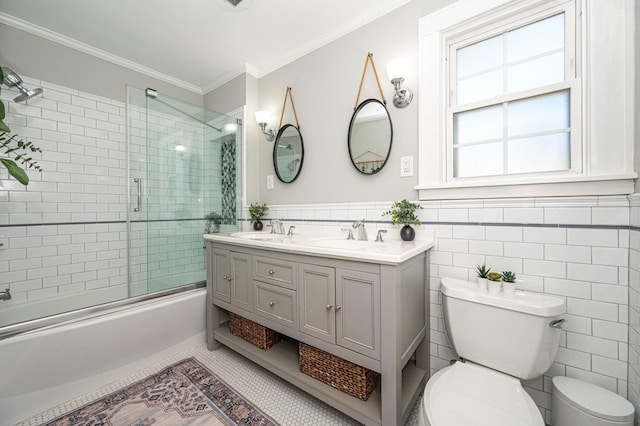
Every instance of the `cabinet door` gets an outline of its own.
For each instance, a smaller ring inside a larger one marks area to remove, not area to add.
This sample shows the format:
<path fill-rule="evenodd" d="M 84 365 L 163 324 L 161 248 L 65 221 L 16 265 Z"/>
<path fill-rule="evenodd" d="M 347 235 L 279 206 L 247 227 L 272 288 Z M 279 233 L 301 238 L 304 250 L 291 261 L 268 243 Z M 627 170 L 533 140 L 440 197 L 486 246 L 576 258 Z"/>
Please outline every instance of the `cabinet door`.
<path fill-rule="evenodd" d="M 380 359 L 380 277 L 376 274 L 340 269 L 336 269 L 336 344 L 376 359 Z"/>
<path fill-rule="evenodd" d="M 335 272 L 334 268 L 299 263 L 298 285 L 300 326 L 299 330 L 304 333 L 313 336 L 331 343 L 335 343 Z"/>
<path fill-rule="evenodd" d="M 218 299 L 230 303 L 230 279 L 229 260 L 230 252 L 226 250 L 213 249 L 211 255 L 211 260 L 213 268 L 213 282 L 212 287 L 214 299 Z"/>
<path fill-rule="evenodd" d="M 242 253 L 230 252 L 229 259 L 230 264 L 231 290 L 231 304 L 250 312 L 253 311 L 253 287 L 251 265 L 251 256 Z"/>

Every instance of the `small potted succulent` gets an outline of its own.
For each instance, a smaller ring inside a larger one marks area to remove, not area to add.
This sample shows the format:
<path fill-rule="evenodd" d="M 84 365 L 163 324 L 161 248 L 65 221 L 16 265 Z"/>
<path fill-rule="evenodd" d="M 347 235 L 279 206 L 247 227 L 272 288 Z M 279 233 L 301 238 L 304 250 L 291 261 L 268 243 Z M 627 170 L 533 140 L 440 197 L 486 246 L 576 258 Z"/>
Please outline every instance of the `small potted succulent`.
<path fill-rule="evenodd" d="M 405 199 L 393 202 L 391 209 L 381 214 L 384 216 L 388 215 L 391 216 L 392 224 L 397 225 L 403 225 L 400 234 L 403 241 L 412 241 L 415 237 L 415 231 L 410 225 L 420 226 L 421 222 L 415 214 L 415 210 L 424 208 L 422 206 L 412 203 Z"/>
<path fill-rule="evenodd" d="M 260 232 L 263 228 L 263 224 L 261 220 L 269 209 L 265 203 L 260 204 L 256 202 L 257 203 L 252 203 L 249 207 L 249 213 L 253 222 L 253 229 Z"/>
<path fill-rule="evenodd" d="M 502 274 L 502 291 L 506 294 L 515 294 L 516 278 L 516 274 L 511 271 L 504 271 Z"/>
<path fill-rule="evenodd" d="M 483 266 L 477 265 L 476 268 L 477 280 L 477 284 L 480 289 L 487 290 L 488 284 L 488 280 L 487 276 L 490 272 L 492 268 L 487 268 L 485 264 L 481 265 Z"/>
<path fill-rule="evenodd" d="M 497 272 L 490 272 L 487 274 L 488 282 L 488 289 L 490 293 L 499 293 L 501 290 L 501 284 L 502 274 L 501 274 Z"/>

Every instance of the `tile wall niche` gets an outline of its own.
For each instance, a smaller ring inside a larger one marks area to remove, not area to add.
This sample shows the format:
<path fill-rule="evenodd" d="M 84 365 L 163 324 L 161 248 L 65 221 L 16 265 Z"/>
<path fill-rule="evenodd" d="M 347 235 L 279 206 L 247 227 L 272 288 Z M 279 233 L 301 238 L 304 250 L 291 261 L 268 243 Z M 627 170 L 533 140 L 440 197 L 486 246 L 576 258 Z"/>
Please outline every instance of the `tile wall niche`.
<path fill-rule="evenodd" d="M 547 423 L 551 423 L 551 378 L 556 375 L 565 375 L 592 382 L 627 398 L 629 299 L 629 237 L 640 253 L 640 238 L 637 230 L 629 230 L 630 210 L 628 197 L 595 197 L 426 202 L 420 204 L 425 208 L 419 212 L 424 228 L 435 233 L 435 245 L 430 255 L 431 301 L 431 362 L 432 374 L 448 365 L 450 360 L 457 358 L 446 334 L 442 315 L 439 279 L 445 276 L 475 281 L 474 266 L 485 263 L 497 271 L 510 270 L 517 274 L 520 289 L 559 296 L 566 299 L 568 321 L 562 334 L 559 352 L 553 365 L 543 378 L 525 383 L 525 387 L 539 407 Z M 369 228 L 389 227 L 388 218 L 380 215 L 390 207 L 390 203 L 270 206 L 269 217 L 285 218 L 285 223 L 306 223 L 342 227 L 365 217 Z M 637 365 L 640 360 L 635 354 L 636 366 L 631 365 L 631 371 L 640 371 Z M 631 311 L 638 310 L 638 297 L 631 297 L 635 304 Z M 632 263 L 632 280 L 638 281 L 633 268 L 640 268 Z"/>

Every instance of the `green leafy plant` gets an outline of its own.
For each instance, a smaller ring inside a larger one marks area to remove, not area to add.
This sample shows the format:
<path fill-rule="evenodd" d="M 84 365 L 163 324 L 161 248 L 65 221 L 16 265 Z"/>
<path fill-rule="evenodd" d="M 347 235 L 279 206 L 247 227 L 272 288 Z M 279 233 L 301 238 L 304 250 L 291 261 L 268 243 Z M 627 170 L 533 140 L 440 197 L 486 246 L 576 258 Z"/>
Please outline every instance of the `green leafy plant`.
<path fill-rule="evenodd" d="M 476 267 L 476 272 L 478 277 L 481 278 L 487 278 L 488 273 L 491 271 L 491 268 L 486 268 L 486 266 L 484 263 L 482 266 L 478 265 Z"/>
<path fill-rule="evenodd" d="M 31 156 L 35 153 L 40 153 L 42 150 L 31 142 L 26 142 L 18 136 L 10 133 L 11 131 L 8 125 L 4 122 L 5 116 L 5 104 L 0 100 L 0 155 L 2 155 L 0 162 L 8 171 L 10 175 L 17 179 L 22 184 L 27 186 L 29 182 L 29 177 L 26 172 L 25 168 L 42 171 L 36 160 Z M 4 81 L 4 74 L 0 66 L 0 87 Z"/>
<path fill-rule="evenodd" d="M 252 203 L 249 207 L 249 213 L 253 221 L 257 221 L 261 220 L 269 209 L 265 202 L 261 204 L 256 202 L 257 203 Z"/>
<path fill-rule="evenodd" d="M 404 225 L 413 225 L 418 226 L 422 224 L 415 214 L 415 211 L 424 208 L 418 204 L 412 203 L 405 199 L 399 201 L 394 201 L 390 210 L 389 210 L 381 214 L 384 216 L 391 216 L 392 224 L 397 225 L 399 224 Z"/>
<path fill-rule="evenodd" d="M 516 274 L 510 271 L 504 271 L 501 277 L 504 282 L 515 283 L 516 281 Z"/>
<path fill-rule="evenodd" d="M 503 275 L 497 272 L 490 272 L 487 274 L 487 278 L 491 281 L 495 281 L 498 282 L 501 280 L 502 276 Z"/>

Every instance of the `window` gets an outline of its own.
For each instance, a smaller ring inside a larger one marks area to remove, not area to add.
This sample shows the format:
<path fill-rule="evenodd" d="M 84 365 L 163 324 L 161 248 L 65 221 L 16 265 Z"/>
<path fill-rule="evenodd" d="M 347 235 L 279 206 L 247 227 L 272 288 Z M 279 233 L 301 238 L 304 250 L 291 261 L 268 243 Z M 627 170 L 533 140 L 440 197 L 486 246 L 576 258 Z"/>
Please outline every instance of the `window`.
<path fill-rule="evenodd" d="M 566 36 L 566 28 L 573 29 L 572 10 L 563 10 L 559 13 L 547 11 L 544 15 L 531 17 L 532 22 L 477 40 L 473 37 L 449 44 L 450 103 L 446 117 L 453 129 L 449 134 L 453 165 L 451 169 L 453 178 L 457 178 L 571 170 L 571 100 L 579 97 L 572 65 L 575 52 L 574 44 L 565 42 L 573 38 Z"/>
<path fill-rule="evenodd" d="M 420 172 L 419 189 L 421 199 L 555 195 L 582 195 L 587 190 L 567 187 L 566 182 L 608 180 L 607 189 L 594 189 L 615 194 L 632 192 L 633 166 L 626 149 L 633 149 L 633 132 L 618 114 L 633 111 L 633 99 L 616 99 L 593 85 L 616 86 L 616 90 L 634 87 L 624 68 L 628 65 L 627 55 L 633 56 L 633 36 L 629 37 L 625 25 L 632 30 L 634 24 L 624 14 L 631 13 L 594 0 L 486 0 L 482 2 L 463 0 L 422 19 L 420 23 Z M 591 34 L 619 38 L 620 43 L 611 47 L 611 52 L 591 49 Z M 615 141 L 593 138 L 596 129 L 600 132 L 612 131 L 622 137 Z M 620 78 L 613 84 L 595 60 L 614 61 L 603 67 Z M 596 115 L 591 103 L 597 98 L 614 109 L 594 107 L 603 114 Z M 615 131 L 609 118 L 621 125 L 624 132 Z M 562 183 L 563 189 L 558 185 L 550 190 L 549 183 Z M 463 191 L 451 192 L 451 188 L 467 188 Z M 618 15 L 622 22 L 614 20 L 611 13 Z M 521 184 L 519 189 L 504 188 Z"/>

